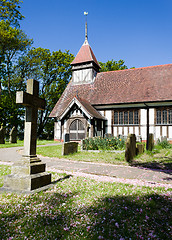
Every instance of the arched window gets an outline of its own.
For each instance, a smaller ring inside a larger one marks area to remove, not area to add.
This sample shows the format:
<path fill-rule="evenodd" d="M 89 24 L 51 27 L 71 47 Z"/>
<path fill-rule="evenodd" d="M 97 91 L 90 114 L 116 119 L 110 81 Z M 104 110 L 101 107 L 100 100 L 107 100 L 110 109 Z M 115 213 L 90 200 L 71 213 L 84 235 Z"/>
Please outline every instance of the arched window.
<path fill-rule="evenodd" d="M 85 129 L 84 125 L 81 120 L 77 119 L 75 120 L 71 123 L 71 124 L 69 128 L 70 138 L 70 140 L 80 140 L 85 138 Z"/>

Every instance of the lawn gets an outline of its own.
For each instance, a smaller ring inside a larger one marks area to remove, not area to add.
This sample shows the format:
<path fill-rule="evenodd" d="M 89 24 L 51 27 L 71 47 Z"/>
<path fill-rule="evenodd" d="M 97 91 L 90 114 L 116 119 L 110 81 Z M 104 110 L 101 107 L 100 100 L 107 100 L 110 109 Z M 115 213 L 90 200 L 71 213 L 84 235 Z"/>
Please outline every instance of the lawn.
<path fill-rule="evenodd" d="M 170 196 L 170 189 L 158 188 L 142 187 L 119 183 L 101 182 L 88 178 L 72 176 L 70 175 L 53 173 L 54 188 L 32 195 L 0 194 L 0 239 L 53 239 L 61 240 L 70 239 L 76 239 L 80 240 L 84 239 L 93 240 L 102 239 L 106 240 L 111 239 L 117 239 L 121 240 L 132 239 L 171 239 L 172 230 L 171 225 L 171 219 L 172 206 Z M 9 169 L 5 166 L 1 166 L 0 171 L 4 174 L 9 174 Z"/>
<path fill-rule="evenodd" d="M 124 159 L 124 157 L 125 153 L 117 153 L 105 151 L 98 152 L 94 152 L 80 151 L 80 148 L 79 151 L 77 153 L 71 154 L 64 156 L 62 156 L 62 145 L 58 145 L 56 146 L 38 147 L 37 150 L 37 154 L 39 155 L 51 157 L 64 158 L 71 160 L 79 161 L 94 162 L 108 163 L 115 164 L 122 164 L 127 165 L 127 163 Z"/>
<path fill-rule="evenodd" d="M 83 152 L 79 150 L 78 153 L 62 156 L 62 145 L 58 145 L 56 146 L 38 147 L 37 150 L 37 154 L 44 156 L 61 158 L 65 158 L 71 160 L 79 161 L 94 162 L 117 164 L 136 166 L 151 168 L 161 169 L 168 170 L 172 170 L 172 148 L 162 149 L 159 147 L 155 146 L 155 149 L 151 152 L 147 151 L 143 154 L 136 157 L 131 163 L 127 163 L 124 159 L 125 158 L 125 154 L 124 152 L 120 153 L 116 153 L 107 151 L 95 152 L 87 152 L 85 151 Z"/>
<path fill-rule="evenodd" d="M 24 145 L 24 141 L 18 140 L 17 143 L 13 143 L 5 142 L 5 144 L 0 144 L 0 148 L 4 148 L 17 147 L 23 147 Z M 37 140 L 37 145 L 44 145 L 53 143 L 57 143 L 53 140 Z"/>

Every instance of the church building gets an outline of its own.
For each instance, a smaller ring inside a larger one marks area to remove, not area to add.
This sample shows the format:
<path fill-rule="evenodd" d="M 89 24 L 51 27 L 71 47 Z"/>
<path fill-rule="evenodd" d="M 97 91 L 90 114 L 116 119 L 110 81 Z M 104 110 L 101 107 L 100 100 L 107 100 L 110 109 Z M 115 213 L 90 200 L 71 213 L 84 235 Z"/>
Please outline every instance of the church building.
<path fill-rule="evenodd" d="M 106 134 L 110 134 L 114 136 L 126 136 L 130 133 L 134 133 L 137 138 L 142 138 L 142 140 L 146 140 L 149 133 L 154 133 L 154 141 L 166 136 L 169 141 L 172 141 L 172 64 L 161 65 L 157 66 L 106 72 L 99 72 L 100 68 L 99 64 L 88 42 L 87 35 L 87 22 L 86 27 L 85 40 L 78 53 L 72 63 L 72 78 L 62 95 L 49 116 L 55 118 L 54 131 L 54 139 L 61 141 L 65 139 L 66 133 L 69 137 L 70 141 L 74 141 L 83 139 L 87 137 L 102 136 Z"/>

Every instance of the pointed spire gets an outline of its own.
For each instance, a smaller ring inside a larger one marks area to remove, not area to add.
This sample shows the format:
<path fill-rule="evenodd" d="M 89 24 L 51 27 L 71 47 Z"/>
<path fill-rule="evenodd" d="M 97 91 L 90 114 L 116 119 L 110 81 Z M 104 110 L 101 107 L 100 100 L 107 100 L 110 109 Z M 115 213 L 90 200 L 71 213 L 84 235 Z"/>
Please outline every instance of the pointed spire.
<path fill-rule="evenodd" d="M 84 12 L 85 17 L 86 15 L 85 29 L 85 40 L 84 45 L 87 45 L 88 43 L 88 33 L 87 22 L 87 18 L 88 12 Z"/>

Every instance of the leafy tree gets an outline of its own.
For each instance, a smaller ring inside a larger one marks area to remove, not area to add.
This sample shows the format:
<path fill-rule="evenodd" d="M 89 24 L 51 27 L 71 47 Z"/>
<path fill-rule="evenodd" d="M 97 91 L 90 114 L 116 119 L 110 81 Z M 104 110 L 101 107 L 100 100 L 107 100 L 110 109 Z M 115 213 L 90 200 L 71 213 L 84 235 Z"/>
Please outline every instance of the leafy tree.
<path fill-rule="evenodd" d="M 15 69 L 15 73 L 21 83 L 26 81 L 27 79 L 32 78 L 40 82 L 40 96 L 46 100 L 46 107 L 45 111 L 39 112 L 38 117 L 38 136 L 48 137 L 52 136 L 53 132 L 53 123 L 52 119 L 48 118 L 50 113 L 57 101 L 60 97 L 69 81 L 71 74 L 71 68 L 70 64 L 75 57 L 67 51 L 63 53 L 61 50 L 51 53 L 50 50 L 41 48 L 33 48 L 24 56 L 20 58 L 17 65 Z"/>
<path fill-rule="evenodd" d="M 22 126 L 22 120 L 21 116 L 23 116 L 23 108 L 18 108 L 15 102 L 16 90 L 22 89 L 24 84 L 20 82 L 20 80 L 14 76 L 14 65 L 18 57 L 26 51 L 31 44 L 33 40 L 28 39 L 26 35 L 20 28 L 19 21 L 24 18 L 20 12 L 20 5 L 21 1 L 17 0 L 0 0 L 0 117 L 0 123 L 2 123 L 9 129 L 13 126 L 18 126 L 18 125 Z"/>
<path fill-rule="evenodd" d="M 19 21 L 23 19 L 25 17 L 21 14 L 20 9 L 20 3 L 22 3 L 22 1 L 18 0 L 0 0 L 0 21 L 5 20 L 3 21 L 7 21 L 11 26 L 19 27 Z"/>
<path fill-rule="evenodd" d="M 100 67 L 101 67 L 100 71 L 102 72 L 113 71 L 119 70 L 128 69 L 126 65 L 125 65 L 123 60 L 116 61 L 112 59 L 111 61 L 107 61 L 106 63 L 99 62 Z"/>
<path fill-rule="evenodd" d="M 22 53 L 31 45 L 32 41 L 33 40 L 28 39 L 26 35 L 22 30 L 15 28 L 11 27 L 9 23 L 4 21 L 0 21 L 0 45 L 1 61 L 2 59 L 1 65 L 1 69 L 3 69 L 3 84 L 5 88 L 8 88 L 8 91 L 11 97 L 11 82 L 12 78 L 13 66 L 12 68 L 15 59 L 18 55 Z"/>

